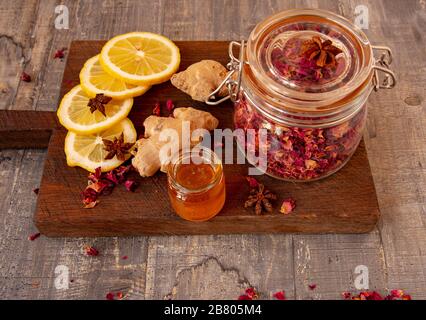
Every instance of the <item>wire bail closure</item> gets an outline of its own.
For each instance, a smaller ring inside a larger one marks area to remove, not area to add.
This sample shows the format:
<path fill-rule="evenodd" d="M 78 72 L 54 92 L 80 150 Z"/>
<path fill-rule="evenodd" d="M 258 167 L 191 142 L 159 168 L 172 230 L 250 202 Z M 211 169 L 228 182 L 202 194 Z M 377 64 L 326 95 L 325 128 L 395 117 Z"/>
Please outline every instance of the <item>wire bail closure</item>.
<path fill-rule="evenodd" d="M 241 86 L 242 71 L 244 64 L 248 64 L 248 62 L 244 60 L 246 45 L 244 39 L 240 42 L 234 41 L 230 42 L 228 50 L 230 61 L 227 65 L 229 72 L 225 78 L 218 87 L 209 95 L 205 101 L 206 104 L 211 105 L 217 105 L 229 99 L 233 102 L 237 102 Z M 373 67 L 374 72 L 372 81 L 374 90 L 377 91 L 380 89 L 391 89 L 395 87 L 396 83 L 396 77 L 394 73 L 390 68 L 393 58 L 391 49 L 385 46 L 372 46 L 373 51 L 377 51 L 380 52 L 380 56 L 375 59 L 375 63 Z M 224 86 L 228 87 L 229 94 L 218 100 L 215 99 Z M 234 52 L 235 47 L 239 47 L 239 53 L 238 58 L 235 57 Z M 385 73 L 384 78 L 380 78 L 380 73 Z M 234 77 L 236 73 L 238 77 Z"/>
<path fill-rule="evenodd" d="M 205 101 L 206 104 L 211 105 L 217 105 L 229 99 L 233 102 L 237 102 L 239 93 L 241 86 L 242 71 L 244 64 L 248 64 L 248 62 L 244 61 L 244 52 L 246 45 L 244 39 L 240 42 L 234 41 L 230 42 L 228 50 L 229 56 L 231 60 L 227 65 L 228 70 L 230 70 L 225 78 L 219 86 L 209 95 Z M 229 93 L 230 94 L 216 101 L 216 97 L 221 90 L 225 85 L 228 89 Z M 239 53 L 238 58 L 235 57 L 234 52 L 234 47 L 239 47 Z M 237 73 L 237 77 L 233 76 Z"/>
<path fill-rule="evenodd" d="M 375 59 L 375 64 L 373 67 L 374 71 L 373 80 L 374 90 L 377 91 L 380 89 L 391 89 L 395 87 L 396 83 L 396 77 L 394 73 L 390 68 L 390 64 L 391 64 L 393 60 L 392 53 L 391 49 L 385 46 L 372 46 L 373 51 L 375 50 L 381 53 L 379 57 Z M 385 74 L 383 79 L 380 78 L 379 71 Z"/>

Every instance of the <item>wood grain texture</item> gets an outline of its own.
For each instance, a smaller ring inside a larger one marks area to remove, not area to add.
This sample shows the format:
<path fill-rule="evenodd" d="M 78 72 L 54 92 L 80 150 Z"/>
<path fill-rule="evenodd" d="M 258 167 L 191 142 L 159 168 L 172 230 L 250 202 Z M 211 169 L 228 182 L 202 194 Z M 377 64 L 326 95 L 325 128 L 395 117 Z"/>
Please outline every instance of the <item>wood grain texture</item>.
<path fill-rule="evenodd" d="M 266 298 L 273 290 L 287 290 L 289 299 L 341 299 L 341 290 L 353 289 L 354 268 L 361 263 L 370 269 L 370 287 L 384 292 L 388 289 L 403 288 L 417 299 L 426 299 L 425 211 L 426 177 L 425 86 L 426 64 L 424 57 L 426 18 L 426 6 L 424 0 L 304 0 L 253 0 L 231 1 L 222 0 L 154 1 L 124 0 L 118 1 L 91 1 L 3 0 L 0 11 L 0 109 L 31 109 L 55 111 L 65 62 L 52 59 L 56 49 L 69 46 L 71 39 L 106 39 L 117 34 L 135 30 L 144 30 L 162 33 L 176 40 L 225 40 L 246 39 L 254 25 L 272 13 L 290 8 L 305 7 L 328 9 L 354 20 L 356 6 L 365 4 L 369 9 L 369 30 L 365 31 L 372 42 L 391 46 L 395 56 L 393 67 L 399 77 L 396 90 L 373 94 L 369 100 L 369 121 L 365 138 L 382 214 L 381 224 L 375 232 L 364 235 L 273 235 L 162 237 L 48 239 L 43 237 L 28 243 L 27 236 L 36 231 L 32 222 L 36 199 L 31 190 L 39 185 L 45 151 L 2 150 L 0 156 L 0 248 L 3 258 L 0 262 L 0 293 L 3 298 L 104 299 L 107 290 L 122 290 L 128 299 L 160 298 L 173 291 L 175 297 L 199 296 L 205 298 L 217 297 L 217 291 L 225 291 L 224 298 L 235 299 L 235 293 L 248 282 L 258 287 Z M 54 288 L 55 268 L 59 263 L 68 266 L 74 280 L 67 291 Z M 53 23 L 55 18 L 54 7 L 64 3 L 70 11 L 70 30 L 55 30 Z M 95 259 L 89 259 L 79 253 L 83 244 L 95 244 L 104 254 Z M 24 69 L 34 78 L 31 83 L 20 83 L 19 76 Z M 306 286 L 307 282 L 318 283 L 317 289 L 311 291 Z M 122 262 L 119 257 L 128 254 L 130 259 Z M 214 284 L 207 288 L 202 283 Z M 223 281 L 213 281 L 222 276 Z"/>
<path fill-rule="evenodd" d="M 166 174 L 158 173 L 152 178 L 141 179 L 136 177 L 140 185 L 136 193 L 130 193 L 122 188 L 116 188 L 112 196 L 99 199 L 101 203 L 91 210 L 82 208 L 81 193 L 87 183 L 87 172 L 79 168 L 71 168 L 67 166 L 63 148 L 66 130 L 58 130 L 53 133 L 49 146 L 34 221 L 40 232 L 47 236 L 110 236 L 162 234 L 168 235 L 302 232 L 307 233 L 361 233 L 371 231 L 377 223 L 379 216 L 376 194 L 365 149 L 363 142 L 354 156 L 343 169 L 331 177 L 317 182 L 296 184 L 283 182 L 266 176 L 259 178 L 267 187 L 278 195 L 275 208 L 287 197 L 292 197 L 298 204 L 296 210 L 290 215 L 280 214 L 277 207 L 273 213 L 260 216 L 254 214 L 252 209 L 245 209 L 243 205 L 249 192 L 249 188 L 245 180 L 248 170 L 248 165 L 224 164 L 227 198 L 224 208 L 219 215 L 205 223 L 195 223 L 182 220 L 171 210 L 166 189 L 167 183 Z M 160 85 L 154 86 L 144 95 L 135 99 L 134 106 L 129 116 L 140 133 L 145 118 L 152 114 L 152 108 L 158 100 L 164 106 L 164 97 L 173 100 L 176 107 L 191 106 L 210 111 L 219 121 L 219 128 L 225 129 L 233 127 L 232 119 L 233 107 L 230 101 L 214 108 L 192 101 L 188 96 L 172 86 L 170 81 Z M 212 59 L 225 64 L 228 58 L 227 54 L 228 42 L 179 42 L 175 43 L 179 47 L 182 57 L 180 70 L 184 70 L 190 65 L 203 59 Z M 85 61 L 99 52 L 105 42 L 100 41 L 78 41 L 71 44 L 62 84 L 62 94 L 68 91 L 67 82 L 78 80 L 79 72 Z"/>

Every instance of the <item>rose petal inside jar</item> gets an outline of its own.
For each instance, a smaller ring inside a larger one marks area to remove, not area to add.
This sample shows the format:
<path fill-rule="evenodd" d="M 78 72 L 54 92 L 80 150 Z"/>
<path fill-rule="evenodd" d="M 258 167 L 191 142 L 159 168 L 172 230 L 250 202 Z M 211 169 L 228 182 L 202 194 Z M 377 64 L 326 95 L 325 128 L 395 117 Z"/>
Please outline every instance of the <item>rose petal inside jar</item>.
<path fill-rule="evenodd" d="M 267 144 L 266 148 L 267 160 L 267 173 L 275 177 L 291 180 L 307 180 L 318 179 L 329 175 L 340 169 L 349 159 L 355 151 L 362 137 L 362 133 L 366 119 L 366 106 L 362 107 L 358 114 L 349 120 L 336 126 L 325 128 L 310 128 L 288 127 L 271 122 L 258 113 L 254 107 L 250 106 L 244 97 L 236 104 L 234 118 L 235 127 L 243 129 L 246 133 L 248 129 L 256 130 L 267 129 Z M 238 139 L 238 144 L 246 150 L 253 147 L 256 151 L 256 158 L 259 153 L 259 146 L 253 144 L 256 139 Z M 257 166 L 256 159 L 250 159 L 247 153 L 249 162 Z"/>

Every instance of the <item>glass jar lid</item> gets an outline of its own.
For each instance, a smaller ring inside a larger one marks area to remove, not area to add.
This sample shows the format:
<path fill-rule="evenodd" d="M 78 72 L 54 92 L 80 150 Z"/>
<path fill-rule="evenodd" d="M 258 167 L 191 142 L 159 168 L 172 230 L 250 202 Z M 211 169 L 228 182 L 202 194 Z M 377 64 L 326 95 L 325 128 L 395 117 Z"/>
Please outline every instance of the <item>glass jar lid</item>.
<path fill-rule="evenodd" d="M 253 30 L 247 42 L 246 59 L 248 63 L 244 69 L 246 81 L 259 87 L 259 91 L 270 97 L 270 100 L 282 103 L 290 107 L 312 110 L 312 102 L 315 101 L 315 107 L 330 106 L 354 92 L 368 80 L 371 75 L 374 62 L 371 45 L 364 33 L 349 21 L 338 15 L 322 10 L 305 9 L 303 10 L 293 10 L 282 12 L 270 17 L 257 25 Z"/>

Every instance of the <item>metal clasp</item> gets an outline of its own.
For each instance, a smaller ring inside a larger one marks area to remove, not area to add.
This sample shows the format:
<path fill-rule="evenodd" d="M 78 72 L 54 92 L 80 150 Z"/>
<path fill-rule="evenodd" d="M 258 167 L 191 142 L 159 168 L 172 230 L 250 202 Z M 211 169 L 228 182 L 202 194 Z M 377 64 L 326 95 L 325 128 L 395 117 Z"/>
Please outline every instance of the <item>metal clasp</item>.
<path fill-rule="evenodd" d="M 209 95 L 205 101 L 206 104 L 211 105 L 217 105 L 229 99 L 234 102 L 238 101 L 237 100 L 241 85 L 241 77 L 244 64 L 249 64 L 244 59 L 245 41 L 243 40 L 240 42 L 232 41 L 229 45 L 228 53 L 231 60 L 227 65 L 228 70 L 230 70 L 225 78 L 219 86 Z M 225 85 L 228 89 L 229 93 L 230 94 L 216 101 L 216 97 L 221 90 Z M 238 58 L 235 57 L 234 52 L 234 47 L 239 47 L 239 53 Z M 237 72 L 237 77 L 235 81 L 235 75 Z"/>
<path fill-rule="evenodd" d="M 373 51 L 375 50 L 379 52 L 380 56 L 375 60 L 375 64 L 373 67 L 374 71 L 373 80 L 374 90 L 377 91 L 380 89 L 392 89 L 396 84 L 396 77 L 394 73 L 390 68 L 390 64 L 392 63 L 392 52 L 390 48 L 383 46 L 372 46 Z M 380 78 L 379 72 L 383 72 L 385 75 L 383 79 Z"/>

